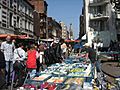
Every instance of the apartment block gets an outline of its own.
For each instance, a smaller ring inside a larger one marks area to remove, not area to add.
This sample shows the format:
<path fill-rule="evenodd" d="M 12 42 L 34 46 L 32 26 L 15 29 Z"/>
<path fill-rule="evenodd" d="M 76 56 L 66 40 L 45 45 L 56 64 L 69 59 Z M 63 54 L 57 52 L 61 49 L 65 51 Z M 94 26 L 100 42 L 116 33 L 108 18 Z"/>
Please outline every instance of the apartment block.
<path fill-rule="evenodd" d="M 87 42 L 91 44 L 92 44 L 93 41 L 98 41 L 96 42 L 103 41 L 104 47 L 108 47 L 110 43 L 111 39 L 113 41 L 117 40 L 117 36 L 116 23 L 116 19 L 113 7 L 110 1 L 111 0 L 83 0 L 84 2 L 84 17 L 83 15 L 84 19 L 83 17 L 84 21 L 84 29 L 86 33 L 87 38 Z"/>
<path fill-rule="evenodd" d="M 33 13 L 34 7 L 28 2 L 26 1 L 28 0 L 0 0 L 0 34 L 23 34 L 28 35 L 32 37 L 33 37 Z"/>
<path fill-rule="evenodd" d="M 62 28 L 60 24 L 54 19 L 51 17 L 46 18 L 49 20 L 47 20 L 48 22 L 48 37 L 53 39 L 58 38 L 58 39 L 62 38 Z"/>
<path fill-rule="evenodd" d="M 68 39 L 68 29 L 64 22 L 60 22 L 60 24 L 62 28 L 62 38 L 64 39 Z"/>
<path fill-rule="evenodd" d="M 118 41 L 120 41 L 120 0 L 111 0 L 111 3 L 115 11 L 113 12 L 115 12 L 116 20 L 116 24 L 117 36 Z"/>

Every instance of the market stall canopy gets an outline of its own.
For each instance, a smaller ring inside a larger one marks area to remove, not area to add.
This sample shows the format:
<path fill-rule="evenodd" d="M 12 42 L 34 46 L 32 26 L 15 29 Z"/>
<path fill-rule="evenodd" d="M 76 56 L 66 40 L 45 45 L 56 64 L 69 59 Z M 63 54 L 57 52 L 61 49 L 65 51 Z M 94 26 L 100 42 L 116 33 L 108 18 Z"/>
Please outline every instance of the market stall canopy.
<path fill-rule="evenodd" d="M 28 36 L 24 35 L 20 35 L 10 34 L 0 34 L 0 38 L 5 38 L 9 35 L 13 38 L 16 39 L 32 39 Z"/>
<path fill-rule="evenodd" d="M 0 34 L 0 38 L 5 38 L 9 35 L 13 38 L 17 38 L 17 35 L 13 34 Z"/>
<path fill-rule="evenodd" d="M 51 41 L 52 43 L 53 39 L 40 39 L 40 41 Z"/>
<path fill-rule="evenodd" d="M 65 40 L 65 42 L 80 42 L 80 40 Z"/>
<path fill-rule="evenodd" d="M 22 35 L 17 35 L 17 38 L 20 39 L 33 39 L 29 37 L 30 36 Z"/>

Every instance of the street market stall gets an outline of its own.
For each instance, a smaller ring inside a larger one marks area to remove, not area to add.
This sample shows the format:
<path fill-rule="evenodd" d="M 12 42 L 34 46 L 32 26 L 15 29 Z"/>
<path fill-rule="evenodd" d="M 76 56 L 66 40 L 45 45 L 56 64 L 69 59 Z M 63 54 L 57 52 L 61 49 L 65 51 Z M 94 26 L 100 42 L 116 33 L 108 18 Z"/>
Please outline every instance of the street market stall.
<path fill-rule="evenodd" d="M 25 88 L 33 88 L 37 89 L 39 88 L 41 90 L 45 89 L 48 90 L 69 90 L 73 88 L 75 88 L 72 90 L 75 90 L 79 88 L 79 90 L 83 88 L 83 87 L 88 89 L 85 90 L 92 90 L 92 86 L 90 82 L 91 82 L 92 78 L 91 77 L 91 64 L 88 62 L 85 63 L 84 61 L 80 61 L 80 59 L 78 59 L 76 63 L 74 59 L 68 59 L 67 61 L 66 59 L 64 63 L 57 63 L 50 66 L 43 71 L 39 72 L 41 73 L 33 74 L 33 76 L 31 78 L 26 80 L 24 85 L 22 86 Z"/>

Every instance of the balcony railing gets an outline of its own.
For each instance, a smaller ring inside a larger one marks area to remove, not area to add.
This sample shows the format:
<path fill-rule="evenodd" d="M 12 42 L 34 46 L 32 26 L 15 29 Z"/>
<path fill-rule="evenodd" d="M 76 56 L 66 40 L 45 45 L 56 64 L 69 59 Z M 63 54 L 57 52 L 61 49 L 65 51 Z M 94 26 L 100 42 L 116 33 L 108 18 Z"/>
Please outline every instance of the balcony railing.
<path fill-rule="evenodd" d="M 109 0 L 97 0 L 99 1 L 94 1 L 89 3 L 89 6 L 98 6 L 103 5 L 109 3 Z"/>
<path fill-rule="evenodd" d="M 97 13 L 99 14 L 90 14 L 90 19 L 94 20 L 99 19 L 97 20 L 104 19 L 102 20 L 107 19 L 110 17 L 108 15 Z"/>

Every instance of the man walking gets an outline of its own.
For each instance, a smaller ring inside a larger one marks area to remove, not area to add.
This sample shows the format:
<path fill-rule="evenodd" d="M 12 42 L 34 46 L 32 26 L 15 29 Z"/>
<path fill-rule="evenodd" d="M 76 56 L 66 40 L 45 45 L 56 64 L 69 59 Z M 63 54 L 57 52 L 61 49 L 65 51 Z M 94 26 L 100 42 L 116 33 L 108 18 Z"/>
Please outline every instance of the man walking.
<path fill-rule="evenodd" d="M 93 85 L 95 83 L 97 83 L 98 87 L 99 85 L 99 83 L 97 77 L 97 73 L 100 72 L 100 63 L 98 59 L 97 54 L 95 49 L 91 48 L 89 43 L 85 43 L 83 46 L 85 47 L 86 55 L 87 56 L 86 59 L 88 59 L 89 58 L 91 62 L 91 71 L 92 77 L 92 81 Z"/>
<path fill-rule="evenodd" d="M 10 74 L 13 70 L 13 58 L 15 46 L 11 39 L 11 37 L 9 34 L 6 38 L 6 41 L 4 42 L 2 42 L 1 47 L 2 52 L 4 53 L 6 65 L 6 73 L 7 71 L 6 76 L 6 84 L 10 85 L 8 84 L 10 84 L 11 77 L 10 79 Z"/>

